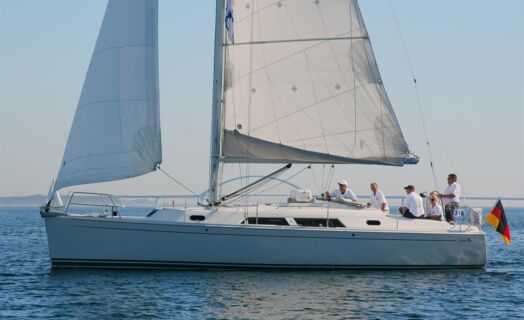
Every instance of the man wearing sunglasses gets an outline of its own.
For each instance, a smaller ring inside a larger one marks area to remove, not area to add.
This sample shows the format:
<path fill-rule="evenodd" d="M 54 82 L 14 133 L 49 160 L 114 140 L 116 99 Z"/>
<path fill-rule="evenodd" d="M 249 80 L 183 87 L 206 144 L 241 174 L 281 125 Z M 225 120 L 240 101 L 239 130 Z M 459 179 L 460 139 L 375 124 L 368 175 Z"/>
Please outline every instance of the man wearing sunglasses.
<path fill-rule="evenodd" d="M 438 197 L 435 195 L 431 195 L 429 200 L 431 205 L 429 211 L 427 218 L 433 220 L 442 221 L 443 212 L 442 208 L 438 202 Z"/>

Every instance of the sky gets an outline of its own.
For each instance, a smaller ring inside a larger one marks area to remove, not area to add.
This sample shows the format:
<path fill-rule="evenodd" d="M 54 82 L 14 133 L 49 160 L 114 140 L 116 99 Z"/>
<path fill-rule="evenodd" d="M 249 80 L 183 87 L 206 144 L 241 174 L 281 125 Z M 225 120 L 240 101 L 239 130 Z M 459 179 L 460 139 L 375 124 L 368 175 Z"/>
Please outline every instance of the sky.
<path fill-rule="evenodd" d="M 391 0 L 423 102 L 422 109 L 428 132 L 431 153 L 437 177 L 436 187 L 429 164 L 429 155 L 411 73 L 389 0 L 361 0 L 360 5 L 371 39 L 382 77 L 410 149 L 422 158 L 418 165 L 399 168 L 353 165 L 337 165 L 331 182 L 326 180 L 328 170 L 320 165 L 291 181 L 316 193 L 326 188 L 335 188 L 337 179 L 346 179 L 357 194 L 369 194 L 369 183 L 376 180 L 386 194 L 401 195 L 406 184 L 414 184 L 418 190 L 444 190 L 448 173 L 457 173 L 464 196 L 491 196 L 524 197 L 524 0 L 421 0 Z M 103 0 L 0 0 L 0 196 L 46 194 L 52 179 L 56 177 L 75 110 L 107 2 Z M 196 192 L 207 189 L 209 168 L 209 151 L 215 4 L 210 0 L 180 1 L 160 0 L 159 25 L 160 99 L 164 170 Z M 67 189 L 141 195 L 189 193 L 159 171 L 124 181 L 73 187 Z M 270 173 L 276 166 L 252 166 L 248 169 L 251 175 Z M 225 168 L 225 176 L 235 176 L 243 169 L 230 165 Z M 297 165 L 284 179 L 303 169 L 304 165 Z"/>

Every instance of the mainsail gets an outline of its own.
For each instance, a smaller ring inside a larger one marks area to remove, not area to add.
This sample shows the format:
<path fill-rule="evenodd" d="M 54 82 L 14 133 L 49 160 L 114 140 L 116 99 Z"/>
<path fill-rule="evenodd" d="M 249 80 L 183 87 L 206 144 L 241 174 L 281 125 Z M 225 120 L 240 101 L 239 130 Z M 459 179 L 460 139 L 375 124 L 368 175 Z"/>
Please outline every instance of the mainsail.
<path fill-rule="evenodd" d="M 409 156 L 409 150 L 384 87 L 372 49 L 368 34 L 356 0 L 317 0 L 313 1 L 293 0 L 235 0 L 230 4 L 235 18 L 226 22 L 234 21 L 234 43 L 230 37 L 225 37 L 224 94 L 222 145 L 221 157 L 223 162 L 280 163 L 353 163 L 395 165 L 403 165 L 405 158 Z"/>
<path fill-rule="evenodd" d="M 158 0 L 109 0 L 102 25 L 91 60 L 68 139 L 62 162 L 54 190 L 74 185 L 117 180 L 138 176 L 155 170 L 162 159 L 159 110 L 158 73 Z"/>

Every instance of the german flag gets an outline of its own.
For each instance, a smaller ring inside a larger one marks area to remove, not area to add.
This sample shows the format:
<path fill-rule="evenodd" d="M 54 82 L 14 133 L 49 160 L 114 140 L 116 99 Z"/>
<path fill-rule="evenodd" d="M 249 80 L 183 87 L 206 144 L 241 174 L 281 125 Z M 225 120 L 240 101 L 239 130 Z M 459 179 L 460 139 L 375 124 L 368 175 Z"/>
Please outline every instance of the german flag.
<path fill-rule="evenodd" d="M 511 240 L 509 226 L 507 222 L 503 206 L 500 199 L 499 199 L 497 203 L 493 209 L 486 218 L 486 222 L 492 225 L 502 236 L 506 244 L 509 245 Z"/>

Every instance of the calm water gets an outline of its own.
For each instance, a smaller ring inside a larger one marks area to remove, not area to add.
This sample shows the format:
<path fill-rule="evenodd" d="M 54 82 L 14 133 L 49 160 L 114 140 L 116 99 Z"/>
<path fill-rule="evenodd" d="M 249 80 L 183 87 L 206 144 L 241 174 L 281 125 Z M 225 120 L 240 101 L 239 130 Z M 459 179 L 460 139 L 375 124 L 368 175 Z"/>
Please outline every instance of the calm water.
<path fill-rule="evenodd" d="M 511 246 L 505 245 L 499 235 L 487 226 L 489 263 L 486 270 L 380 271 L 321 271 L 313 272 L 271 271 L 119 271 L 97 270 L 51 270 L 44 225 L 37 208 L 0 208 L 0 319 L 11 318 L 135 318 L 216 319 L 370 319 L 480 318 L 507 319 L 524 317 L 524 208 L 506 208 L 512 236 Z"/>

